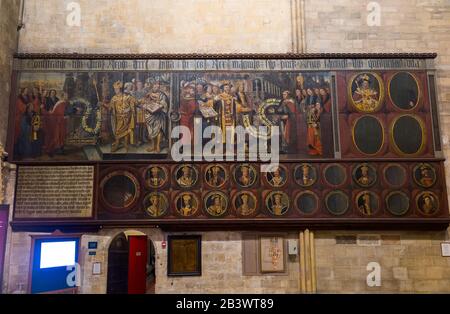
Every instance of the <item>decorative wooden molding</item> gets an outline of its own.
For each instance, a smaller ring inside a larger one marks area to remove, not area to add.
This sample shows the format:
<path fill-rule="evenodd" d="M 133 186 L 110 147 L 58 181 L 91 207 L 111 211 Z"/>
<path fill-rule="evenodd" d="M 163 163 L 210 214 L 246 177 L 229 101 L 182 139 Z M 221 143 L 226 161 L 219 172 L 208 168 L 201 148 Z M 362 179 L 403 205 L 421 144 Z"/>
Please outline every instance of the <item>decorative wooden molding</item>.
<path fill-rule="evenodd" d="M 282 53 L 284 54 L 256 53 L 216 54 L 162 54 L 158 53 L 140 54 L 100 54 L 58 53 L 17 53 L 13 56 L 18 59 L 231 59 L 235 58 L 244 59 L 348 59 L 369 59 L 373 58 L 380 59 L 435 59 L 438 53 Z"/>
<path fill-rule="evenodd" d="M 4 178 L 3 171 L 4 165 L 4 161 L 3 161 L 7 156 L 8 155 L 4 149 L 3 145 L 0 142 L 0 205 L 3 204 L 3 203 L 5 199 L 5 191 Z"/>

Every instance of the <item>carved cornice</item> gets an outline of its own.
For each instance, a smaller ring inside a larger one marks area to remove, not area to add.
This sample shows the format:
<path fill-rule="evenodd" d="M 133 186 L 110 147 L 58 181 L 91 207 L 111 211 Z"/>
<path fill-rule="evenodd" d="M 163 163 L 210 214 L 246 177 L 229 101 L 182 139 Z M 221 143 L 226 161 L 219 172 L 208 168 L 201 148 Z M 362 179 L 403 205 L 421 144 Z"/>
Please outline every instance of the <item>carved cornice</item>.
<path fill-rule="evenodd" d="M 18 59 L 435 59 L 438 53 L 292 53 L 276 54 L 262 53 L 210 54 L 198 54 L 194 53 L 188 54 L 161 54 L 157 53 L 145 54 L 100 54 L 58 53 L 17 53 L 13 56 Z"/>

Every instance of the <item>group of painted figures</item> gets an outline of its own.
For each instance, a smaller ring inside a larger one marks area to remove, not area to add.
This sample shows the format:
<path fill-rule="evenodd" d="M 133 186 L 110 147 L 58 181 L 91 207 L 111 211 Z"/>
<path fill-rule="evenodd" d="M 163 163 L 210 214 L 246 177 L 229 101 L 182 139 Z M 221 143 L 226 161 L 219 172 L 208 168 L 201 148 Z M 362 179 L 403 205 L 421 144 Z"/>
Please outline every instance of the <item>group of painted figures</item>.
<path fill-rule="evenodd" d="M 256 79 L 212 80 L 206 79 L 182 80 L 179 87 L 179 103 L 173 103 L 170 79 L 166 82 L 159 79 L 146 80 L 132 79 L 128 82 L 114 80 L 108 75 L 82 73 L 77 75 L 67 74 L 64 83 L 60 82 L 58 89 L 49 89 L 58 84 L 39 81 L 27 82 L 29 87 L 24 86 L 21 90 L 16 102 L 15 115 L 15 157 L 20 158 L 38 158 L 45 155 L 52 156 L 63 152 L 69 148 L 72 152 L 84 145 L 109 145 L 108 153 L 160 153 L 169 146 L 170 128 L 179 125 L 187 127 L 191 132 L 190 142 L 194 143 L 194 118 L 201 118 L 202 130 L 209 126 L 217 126 L 222 130 L 223 142 L 226 142 L 226 131 L 241 125 L 253 135 L 258 136 L 257 126 L 280 126 L 281 153 L 296 153 L 300 151 L 309 156 L 322 156 L 324 152 L 322 137 L 321 120 L 323 115 L 331 113 L 331 100 L 329 82 L 322 76 L 318 75 L 315 80 L 300 74 L 296 77 L 296 81 L 290 84 L 289 90 L 278 87 L 264 90 L 264 84 L 255 89 Z M 182 134 L 181 139 L 186 144 L 187 137 Z M 88 139 L 95 139 L 89 143 Z M 142 145 L 145 149 L 139 150 Z"/>
<path fill-rule="evenodd" d="M 256 86 L 259 80 L 224 80 L 220 81 L 205 79 L 199 79 L 181 82 L 180 116 L 180 125 L 188 127 L 192 135 L 194 130 L 194 118 L 202 118 L 202 130 L 209 126 L 218 126 L 221 130 L 224 143 L 227 129 L 235 130 L 236 126 L 241 126 L 248 130 L 251 135 L 258 134 L 255 130 L 258 126 L 278 126 L 280 131 L 280 149 L 282 153 L 289 153 L 305 151 L 306 155 L 313 156 L 323 156 L 323 149 L 321 127 L 321 114 L 331 112 L 331 100 L 329 84 L 322 76 L 320 80 L 306 80 L 302 75 L 298 75 L 295 84 L 295 93 L 290 90 L 267 88 Z M 267 99 L 272 96 L 276 99 Z"/>
<path fill-rule="evenodd" d="M 226 168 L 219 164 L 208 165 L 204 170 L 203 178 L 207 188 L 210 192 L 203 196 L 203 208 L 210 217 L 222 217 L 227 215 L 230 203 L 239 217 L 251 217 L 257 214 L 258 204 L 258 198 L 252 189 L 257 185 L 259 179 L 257 169 L 249 164 L 244 164 L 234 167 L 231 172 L 231 177 L 239 190 L 232 196 L 231 203 L 226 193 L 222 192 L 230 178 Z M 195 189 L 200 179 L 200 175 L 196 167 L 192 165 L 180 165 L 175 170 L 173 179 L 175 186 L 182 191 L 174 196 L 174 207 L 180 217 L 191 217 L 197 214 L 201 204 Z M 281 165 L 273 171 L 263 174 L 263 185 L 274 188 L 263 193 L 264 205 L 267 211 L 273 216 L 286 216 L 291 206 L 291 199 L 284 189 L 288 182 L 289 172 L 286 166 Z M 154 165 L 149 168 L 145 177 L 146 188 L 153 191 L 144 199 L 144 208 L 149 215 L 156 218 L 164 216 L 171 205 L 165 193 L 157 192 L 160 188 L 165 186 L 170 179 L 166 167 Z M 355 196 L 355 205 L 359 212 L 365 216 L 373 216 L 379 209 L 379 197 L 369 189 L 377 182 L 377 171 L 370 165 L 365 163 L 359 165 L 353 169 L 353 182 L 359 187 L 364 189 Z M 310 214 L 318 208 L 319 198 L 315 193 L 315 189 L 309 190 L 319 179 L 316 167 L 312 164 L 305 163 L 299 165 L 294 168 L 293 178 L 296 184 L 303 188 L 307 189 L 296 195 L 294 205 L 304 214 Z M 418 186 L 425 189 L 416 196 L 417 209 L 424 215 L 433 215 L 439 210 L 439 200 L 436 194 L 428 190 L 436 183 L 437 177 L 434 167 L 430 164 L 422 163 L 415 166 L 413 172 L 414 180 Z M 401 200 L 405 193 L 397 191 L 386 196 L 388 210 L 395 215 L 400 215 L 409 209 L 409 197 L 405 196 L 407 204 Z M 333 207 L 344 207 L 349 205 L 340 202 L 335 196 L 339 196 L 341 192 L 337 190 L 327 194 L 325 204 L 328 210 L 338 216 Z M 339 177 L 336 167 L 342 166 L 336 165 L 324 168 L 324 180 L 328 180 L 330 174 Z M 340 183 L 327 182 L 329 186 L 334 185 L 338 187 Z"/>

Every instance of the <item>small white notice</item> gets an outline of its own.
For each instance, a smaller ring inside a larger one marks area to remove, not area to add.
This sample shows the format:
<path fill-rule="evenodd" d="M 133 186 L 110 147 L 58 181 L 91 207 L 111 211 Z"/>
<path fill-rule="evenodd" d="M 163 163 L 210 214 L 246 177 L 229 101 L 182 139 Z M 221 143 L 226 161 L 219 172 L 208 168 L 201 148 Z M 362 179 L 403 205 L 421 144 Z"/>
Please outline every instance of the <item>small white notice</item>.
<path fill-rule="evenodd" d="M 95 275 L 100 275 L 101 273 L 101 263 L 99 262 L 95 262 L 97 263 L 93 263 L 93 267 L 92 274 Z"/>
<path fill-rule="evenodd" d="M 442 256 L 445 257 L 450 257 L 450 242 L 445 242 L 441 243 Z"/>

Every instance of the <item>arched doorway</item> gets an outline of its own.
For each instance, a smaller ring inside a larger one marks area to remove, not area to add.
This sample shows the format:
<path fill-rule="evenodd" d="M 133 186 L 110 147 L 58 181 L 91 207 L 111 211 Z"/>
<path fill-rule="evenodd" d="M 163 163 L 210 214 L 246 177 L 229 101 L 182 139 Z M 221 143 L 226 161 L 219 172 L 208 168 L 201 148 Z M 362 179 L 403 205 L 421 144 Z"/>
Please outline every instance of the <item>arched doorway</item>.
<path fill-rule="evenodd" d="M 143 233 L 131 231 L 121 233 L 114 238 L 111 243 L 108 250 L 108 260 L 107 291 L 108 294 L 151 294 L 155 292 L 155 250 L 152 241 Z"/>

